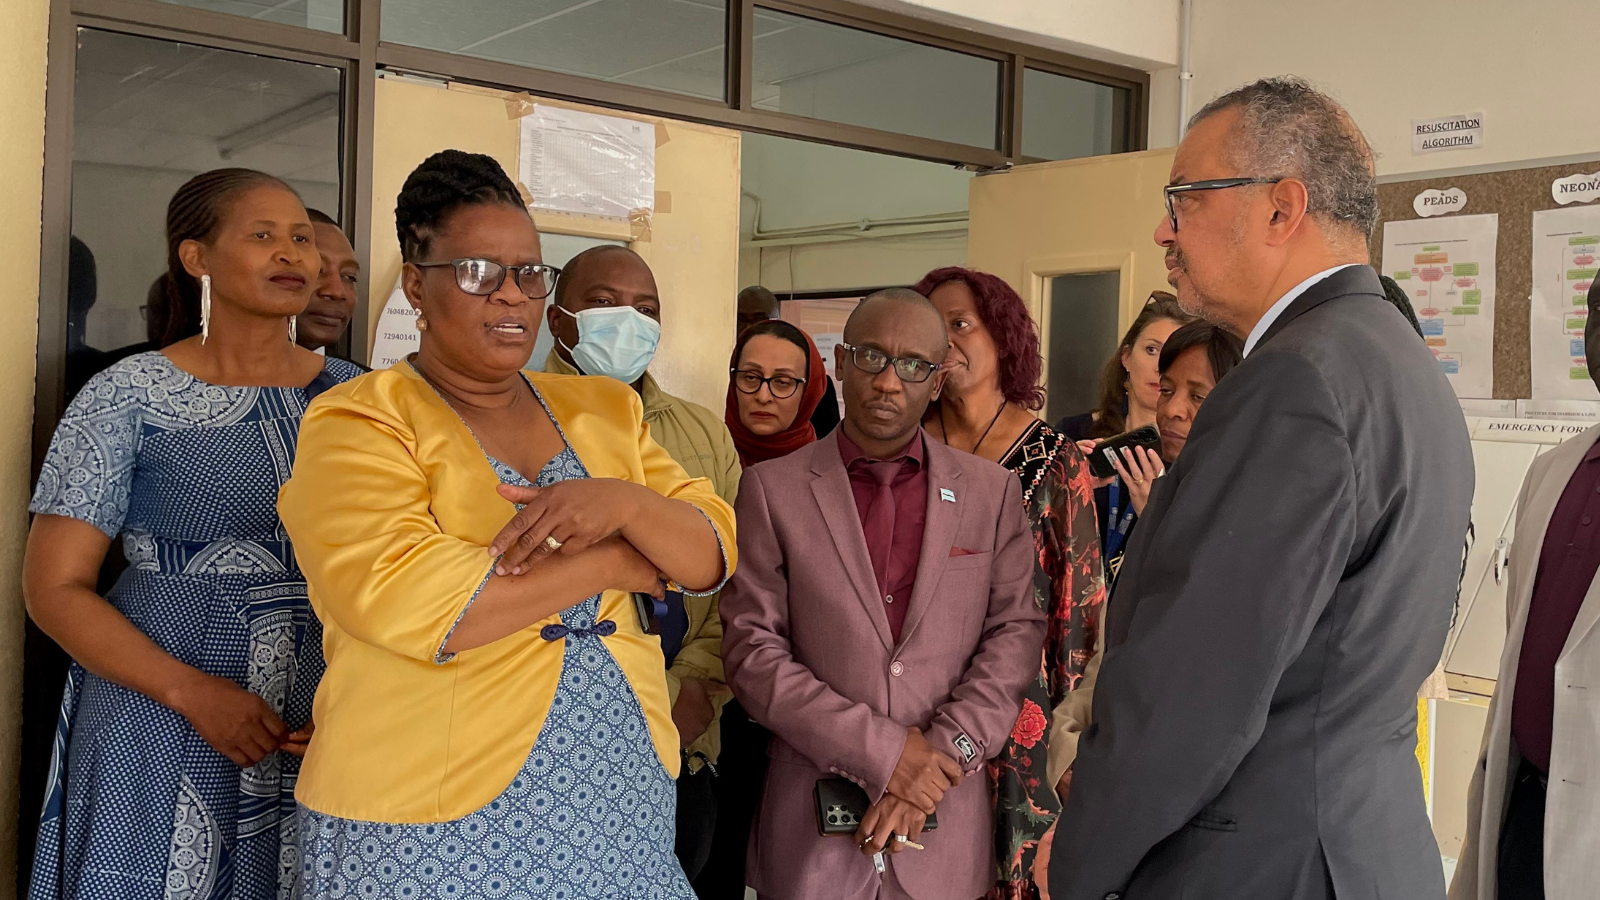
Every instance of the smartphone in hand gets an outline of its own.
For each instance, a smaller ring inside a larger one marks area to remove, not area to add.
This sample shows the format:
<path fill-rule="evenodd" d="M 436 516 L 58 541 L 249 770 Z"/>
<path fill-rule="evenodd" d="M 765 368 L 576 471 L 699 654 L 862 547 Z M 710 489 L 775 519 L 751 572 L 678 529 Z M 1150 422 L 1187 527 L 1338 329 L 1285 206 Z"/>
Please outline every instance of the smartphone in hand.
<path fill-rule="evenodd" d="M 1143 446 L 1159 455 L 1161 447 L 1161 434 L 1154 425 L 1148 425 L 1137 429 L 1114 436 L 1097 444 L 1094 450 L 1088 457 L 1091 474 L 1097 478 L 1109 478 L 1116 474 L 1113 461 L 1119 458 L 1122 449 Z"/>

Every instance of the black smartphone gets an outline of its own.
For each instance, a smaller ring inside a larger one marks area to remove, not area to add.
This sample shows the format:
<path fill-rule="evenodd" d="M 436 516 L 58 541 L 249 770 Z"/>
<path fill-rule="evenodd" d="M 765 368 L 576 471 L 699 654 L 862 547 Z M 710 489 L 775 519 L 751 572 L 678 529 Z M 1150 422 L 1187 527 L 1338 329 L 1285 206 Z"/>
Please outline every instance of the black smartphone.
<path fill-rule="evenodd" d="M 1091 472 L 1096 478 L 1107 478 L 1117 474 L 1112 460 L 1119 458 L 1122 448 L 1144 447 L 1159 454 L 1161 446 L 1161 438 L 1158 429 L 1152 424 L 1114 436 L 1097 444 L 1093 452 L 1089 454 L 1088 459 Z"/>
<path fill-rule="evenodd" d="M 634 600 L 641 629 L 647 634 L 656 635 L 661 634 L 661 621 L 667 611 L 665 601 L 655 599 L 651 594 L 633 591 L 632 596 Z"/>
<path fill-rule="evenodd" d="M 824 837 L 855 834 L 870 805 L 864 789 L 842 777 L 820 778 L 815 785 L 814 794 L 819 832 Z M 937 812 L 927 817 L 923 831 L 933 831 L 938 829 Z"/>

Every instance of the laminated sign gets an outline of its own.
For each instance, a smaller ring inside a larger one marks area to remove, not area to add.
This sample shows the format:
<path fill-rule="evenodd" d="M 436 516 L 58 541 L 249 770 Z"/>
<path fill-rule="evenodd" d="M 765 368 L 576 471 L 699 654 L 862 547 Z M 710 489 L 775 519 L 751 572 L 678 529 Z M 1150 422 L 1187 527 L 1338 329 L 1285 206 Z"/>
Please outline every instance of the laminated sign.
<path fill-rule="evenodd" d="M 1483 114 L 1478 112 L 1428 119 L 1412 120 L 1413 140 L 1413 154 L 1419 154 L 1450 150 L 1473 149 L 1484 145 Z"/>

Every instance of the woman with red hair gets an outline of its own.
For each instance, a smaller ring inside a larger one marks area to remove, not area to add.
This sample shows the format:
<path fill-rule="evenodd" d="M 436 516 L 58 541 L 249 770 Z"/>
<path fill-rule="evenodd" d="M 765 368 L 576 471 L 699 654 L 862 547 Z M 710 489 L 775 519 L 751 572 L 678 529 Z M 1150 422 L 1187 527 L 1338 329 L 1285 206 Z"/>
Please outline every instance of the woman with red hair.
<path fill-rule="evenodd" d="M 923 422 L 928 437 L 1001 464 L 1019 477 L 1041 571 L 1048 579 L 1035 581 L 1035 599 L 1048 616 L 1048 635 L 1039 676 L 1030 686 L 1012 736 L 988 768 L 996 786 L 996 849 L 1000 867 L 990 900 L 1033 900 L 1040 895 L 1032 879 L 1035 850 L 1061 809 L 1054 785 L 1071 757 L 1071 747 L 1050 748 L 1052 712 L 1080 682 L 1096 647 L 1105 595 L 1092 481 L 1085 459 L 1075 445 L 1036 417 L 1046 398 L 1039 384 L 1042 366 L 1038 331 L 1018 294 L 997 276 L 969 269 L 949 266 L 931 271 L 915 286 L 945 317 L 951 346 L 943 367 L 944 381 Z"/>

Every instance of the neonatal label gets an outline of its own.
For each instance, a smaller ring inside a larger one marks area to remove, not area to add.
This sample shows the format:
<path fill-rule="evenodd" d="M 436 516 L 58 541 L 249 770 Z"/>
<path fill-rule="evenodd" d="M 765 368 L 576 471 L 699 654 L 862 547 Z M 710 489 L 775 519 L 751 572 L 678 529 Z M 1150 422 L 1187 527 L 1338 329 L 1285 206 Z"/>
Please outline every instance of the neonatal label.
<path fill-rule="evenodd" d="M 1483 116 L 1480 112 L 1427 119 L 1412 120 L 1413 142 L 1413 154 L 1419 154 L 1451 150 L 1474 149 L 1484 146 Z"/>
<path fill-rule="evenodd" d="M 1431 189 L 1422 192 L 1414 198 L 1413 207 L 1418 216 L 1427 217 L 1462 211 L 1467 203 L 1467 194 L 1459 188 L 1451 188 L 1446 190 Z"/>
<path fill-rule="evenodd" d="M 1600 199 L 1600 172 L 1588 175 L 1578 174 L 1553 180 L 1551 192 L 1553 200 L 1562 205 L 1573 203 L 1585 203 Z"/>

